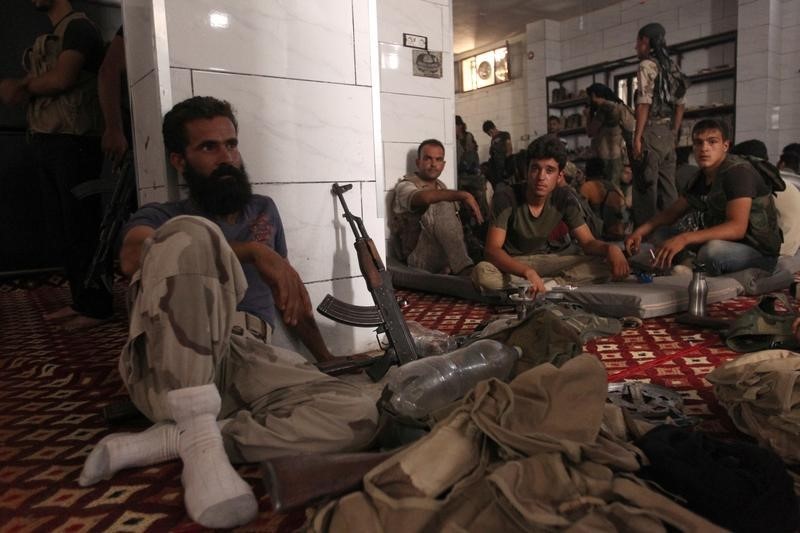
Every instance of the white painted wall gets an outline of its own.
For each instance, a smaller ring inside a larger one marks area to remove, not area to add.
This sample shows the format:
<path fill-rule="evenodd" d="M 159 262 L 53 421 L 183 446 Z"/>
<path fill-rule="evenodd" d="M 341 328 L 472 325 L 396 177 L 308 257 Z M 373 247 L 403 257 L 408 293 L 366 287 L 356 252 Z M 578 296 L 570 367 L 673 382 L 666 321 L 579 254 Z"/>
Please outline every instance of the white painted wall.
<path fill-rule="evenodd" d="M 702 69 L 727 64 L 737 66 L 737 78 L 697 84 L 689 88 L 687 103 L 689 107 L 731 102 L 736 98 L 736 139 L 759 138 L 767 143 L 771 156 L 776 159 L 783 145 L 800 140 L 800 75 L 796 58 L 800 48 L 800 2 L 793 0 L 628 0 L 563 21 L 541 20 L 528 24 L 525 35 L 524 76 L 515 82 L 514 91 L 526 91 L 525 103 L 507 111 L 508 97 L 495 88 L 456 95 L 456 113 L 463 115 L 472 130 L 481 133 L 478 117 L 489 117 L 500 112 L 519 116 L 524 113 L 526 121 L 514 126 L 533 137 L 546 131 L 547 94 L 552 88 L 545 87 L 545 77 L 602 62 L 633 56 L 636 33 L 645 23 L 658 22 L 666 27 L 668 44 L 677 43 L 734 30 L 738 30 L 738 49 L 732 43 L 707 50 L 698 50 L 684 56 L 682 65 L 685 72 L 695 73 Z M 584 77 L 567 89 L 576 93 L 593 82 L 592 77 Z M 571 139 L 572 146 L 589 144 L 586 136 Z M 458 55 L 464 58 L 483 49 Z M 694 122 L 687 120 L 688 128 Z M 533 59 L 526 58 L 532 52 Z"/>
<path fill-rule="evenodd" d="M 328 293 L 349 303 L 372 305 L 352 245 L 354 238 L 330 189 L 333 182 L 354 184 L 354 189 L 345 196 L 352 211 L 361 217 L 384 258 L 383 191 L 407 170 L 405 154 L 425 137 L 439 137 L 454 155 L 451 6 L 448 0 L 297 0 L 290 2 L 191 0 L 125 0 L 124 23 L 138 31 L 126 32 L 129 74 L 135 123 L 135 139 L 140 202 L 168 200 L 181 194 L 175 177 L 166 166 L 160 129 L 162 114 L 177 102 L 194 95 L 210 95 L 229 100 L 236 108 L 240 125 L 240 148 L 256 192 L 275 198 L 288 236 L 289 258 L 305 282 L 314 306 Z M 323 336 L 335 354 L 349 354 L 377 348 L 373 331 L 336 324 L 318 316 Z M 412 77 L 411 49 L 402 47 L 402 33 L 425 35 L 431 50 L 443 51 L 444 78 L 438 79 Z M 279 330 L 275 342 L 306 352 Z M 455 183 L 451 169 L 445 180 Z"/>

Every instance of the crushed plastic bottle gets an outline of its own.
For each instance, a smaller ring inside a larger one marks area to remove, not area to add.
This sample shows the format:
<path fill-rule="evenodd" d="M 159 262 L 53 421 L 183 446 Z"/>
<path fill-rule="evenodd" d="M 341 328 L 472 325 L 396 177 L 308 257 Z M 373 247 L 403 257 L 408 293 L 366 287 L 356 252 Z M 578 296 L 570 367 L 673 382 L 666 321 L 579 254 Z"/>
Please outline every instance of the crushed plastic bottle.
<path fill-rule="evenodd" d="M 389 404 L 396 413 L 413 418 L 421 418 L 442 407 L 462 397 L 481 381 L 494 377 L 506 381 L 510 376 L 515 364 L 521 353 L 521 349 L 517 347 L 510 347 L 491 339 L 482 339 L 449 353 L 422 358 L 404 365 L 396 369 L 389 378 L 387 388 L 391 393 Z"/>

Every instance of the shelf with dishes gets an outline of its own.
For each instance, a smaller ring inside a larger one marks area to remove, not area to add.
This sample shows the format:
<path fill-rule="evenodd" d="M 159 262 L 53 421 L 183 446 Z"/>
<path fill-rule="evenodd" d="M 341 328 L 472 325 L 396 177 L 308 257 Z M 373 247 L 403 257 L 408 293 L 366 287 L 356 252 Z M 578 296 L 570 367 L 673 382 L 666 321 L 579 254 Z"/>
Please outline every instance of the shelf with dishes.
<path fill-rule="evenodd" d="M 696 83 L 707 82 L 722 79 L 735 78 L 736 72 L 736 68 L 728 65 L 720 65 L 715 67 L 706 69 L 701 69 L 698 73 L 687 76 L 691 83 Z"/>
<path fill-rule="evenodd" d="M 735 105 L 731 104 L 709 104 L 711 105 L 706 105 L 688 108 L 684 111 L 684 118 L 692 118 L 705 117 L 735 113 Z"/>
<path fill-rule="evenodd" d="M 559 109 L 563 109 L 571 107 L 579 107 L 587 105 L 587 97 L 584 95 L 576 98 L 569 98 L 552 102 L 548 105 L 552 108 Z"/>
<path fill-rule="evenodd" d="M 731 102 L 736 100 L 736 51 L 737 31 L 730 31 L 685 42 L 670 47 L 670 53 L 678 64 L 693 65 L 693 70 L 703 65 L 712 64 L 707 68 L 702 68 L 687 76 L 691 83 L 698 86 L 698 90 L 691 90 L 687 102 L 691 107 L 685 110 L 684 117 L 688 119 L 721 116 L 735 129 L 736 109 Z M 603 83 L 611 88 L 618 97 L 628 105 L 632 105 L 634 93 L 637 87 L 636 76 L 639 60 L 634 55 L 619 59 L 586 66 L 546 77 L 547 97 L 547 115 L 561 116 L 564 128 L 559 135 L 576 141 L 586 134 L 585 123 L 577 121 L 576 117 L 588 103 L 584 89 L 592 83 Z M 696 93 L 718 102 L 698 106 L 692 102 Z M 702 85 L 717 80 L 726 81 L 706 88 Z M 709 57 L 715 58 L 711 64 Z"/>
<path fill-rule="evenodd" d="M 574 128 L 562 129 L 559 133 L 560 136 L 569 136 L 586 134 L 586 127 L 576 127 Z"/>

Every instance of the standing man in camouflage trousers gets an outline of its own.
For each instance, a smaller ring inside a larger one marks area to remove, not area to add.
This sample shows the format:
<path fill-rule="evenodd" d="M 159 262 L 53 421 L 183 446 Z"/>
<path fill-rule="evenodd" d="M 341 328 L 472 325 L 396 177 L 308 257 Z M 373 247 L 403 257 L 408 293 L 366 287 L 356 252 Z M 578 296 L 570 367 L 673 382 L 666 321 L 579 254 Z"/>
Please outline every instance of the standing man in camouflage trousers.
<path fill-rule="evenodd" d="M 286 324 L 319 360 L 331 358 L 316 326 L 305 285 L 288 261 L 283 227 L 275 204 L 270 197 L 253 194 L 238 149 L 238 126 L 230 104 L 211 97 L 195 97 L 178 104 L 164 117 L 163 134 L 171 164 L 182 174 L 190 188 L 188 200 L 143 206 L 124 229 L 120 256 L 123 272 L 130 276 L 130 335 L 118 367 L 134 404 L 157 425 L 142 433 L 109 435 L 99 443 L 87 459 L 79 481 L 83 487 L 111 477 L 117 470 L 182 458 L 184 497 L 189 517 L 209 528 L 230 528 L 250 522 L 257 515 L 258 504 L 250 486 L 241 479 L 230 463 L 262 461 L 280 455 L 353 451 L 364 447 L 372 437 L 378 416 L 373 402 L 354 386 L 320 372 L 300 355 L 269 344 L 277 309 Z"/>
<path fill-rule="evenodd" d="M 632 150 L 633 165 L 635 169 L 633 182 L 632 209 L 635 226 L 639 226 L 673 203 L 678 197 L 675 182 L 676 161 L 675 148 L 676 139 L 679 133 L 684 110 L 684 88 L 676 87 L 673 81 L 681 76 L 674 62 L 670 59 L 666 45 L 664 27 L 657 23 L 650 23 L 640 29 L 635 48 L 640 61 L 638 73 L 638 88 L 635 101 L 636 124 Z"/>

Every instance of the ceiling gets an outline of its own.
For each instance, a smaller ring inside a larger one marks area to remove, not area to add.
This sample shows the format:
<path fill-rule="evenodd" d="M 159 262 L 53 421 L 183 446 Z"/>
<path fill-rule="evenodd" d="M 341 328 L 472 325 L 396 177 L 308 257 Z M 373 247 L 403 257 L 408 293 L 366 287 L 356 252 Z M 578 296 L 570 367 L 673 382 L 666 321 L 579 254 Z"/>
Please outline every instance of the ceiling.
<path fill-rule="evenodd" d="M 619 2 L 621 0 L 453 0 L 453 23 L 454 41 L 453 52 L 457 54 L 492 44 L 524 32 L 527 23 L 540 19 L 564 20 L 585 13 L 591 12 Z"/>

